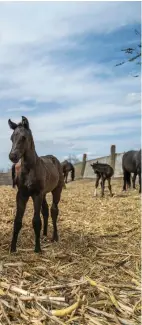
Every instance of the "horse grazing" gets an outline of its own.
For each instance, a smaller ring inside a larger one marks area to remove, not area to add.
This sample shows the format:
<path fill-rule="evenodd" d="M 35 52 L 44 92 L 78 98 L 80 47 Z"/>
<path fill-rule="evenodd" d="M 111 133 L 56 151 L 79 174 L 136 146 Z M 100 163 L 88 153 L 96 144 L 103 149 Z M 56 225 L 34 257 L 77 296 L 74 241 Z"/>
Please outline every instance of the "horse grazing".
<path fill-rule="evenodd" d="M 66 160 L 61 163 L 63 171 L 63 172 L 65 183 L 67 183 L 68 174 L 71 170 L 71 177 L 72 181 L 74 181 L 75 175 L 75 169 L 72 163 L 71 163 Z"/>
<path fill-rule="evenodd" d="M 134 173 L 133 178 L 132 176 L 133 188 L 135 188 L 135 183 L 136 177 L 138 174 L 139 180 L 139 193 L 141 193 L 141 148 L 139 151 L 133 150 L 129 151 L 125 153 L 124 154 L 122 158 L 123 179 L 124 180 L 123 187 L 123 191 L 126 191 L 126 185 L 129 187 L 131 187 L 131 173 Z"/>
<path fill-rule="evenodd" d="M 40 241 L 41 224 L 40 211 L 42 212 L 44 222 L 43 235 L 47 235 L 48 220 L 49 212 L 48 205 L 46 199 L 46 193 L 52 192 L 52 199 L 51 214 L 53 226 L 53 232 L 52 241 L 58 241 L 57 220 L 59 210 L 58 209 L 58 204 L 60 200 L 64 181 L 61 164 L 57 158 L 51 155 L 39 157 L 36 152 L 33 137 L 30 128 L 28 120 L 26 117 L 22 117 L 22 121 L 18 124 L 14 123 L 9 118 L 8 123 L 13 132 L 11 137 L 12 143 L 12 148 L 9 155 L 9 159 L 16 165 L 13 167 L 14 187 L 16 184 L 18 189 L 16 197 L 16 214 L 14 224 L 13 235 L 11 245 L 11 252 L 15 252 L 19 232 L 22 226 L 22 219 L 30 196 L 33 200 L 34 212 L 32 222 L 35 234 L 35 252 L 41 252 Z M 17 166 L 19 163 L 18 172 L 17 174 Z M 16 178 L 15 175 L 15 170 L 16 172 Z"/>
<path fill-rule="evenodd" d="M 108 182 L 108 186 L 110 193 L 111 198 L 113 196 L 111 186 L 111 177 L 113 176 L 114 172 L 113 168 L 108 164 L 103 163 L 99 163 L 98 161 L 95 163 L 91 164 L 92 170 L 93 168 L 95 175 L 96 173 L 96 178 L 95 189 L 94 196 L 97 196 L 97 189 L 99 184 L 100 178 L 101 180 L 101 195 L 103 198 L 104 194 L 105 183 L 106 179 Z"/>

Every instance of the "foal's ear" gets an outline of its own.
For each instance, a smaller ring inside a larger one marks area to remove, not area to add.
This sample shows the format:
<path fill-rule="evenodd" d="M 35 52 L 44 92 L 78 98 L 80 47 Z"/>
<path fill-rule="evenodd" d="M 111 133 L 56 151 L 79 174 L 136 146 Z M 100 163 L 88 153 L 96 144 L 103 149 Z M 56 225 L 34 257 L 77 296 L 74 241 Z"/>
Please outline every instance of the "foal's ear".
<path fill-rule="evenodd" d="M 23 116 L 22 117 L 22 125 L 27 129 L 29 129 L 29 122 L 27 118 Z"/>
<path fill-rule="evenodd" d="M 8 122 L 10 128 L 14 130 L 17 128 L 17 124 L 13 122 L 9 119 Z"/>

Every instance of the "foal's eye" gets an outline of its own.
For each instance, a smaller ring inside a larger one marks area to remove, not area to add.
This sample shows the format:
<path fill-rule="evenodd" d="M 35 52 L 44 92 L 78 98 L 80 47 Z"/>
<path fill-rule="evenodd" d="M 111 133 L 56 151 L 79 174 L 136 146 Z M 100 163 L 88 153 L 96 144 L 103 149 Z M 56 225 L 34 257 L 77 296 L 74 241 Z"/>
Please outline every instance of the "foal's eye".
<path fill-rule="evenodd" d="M 24 141 L 26 139 L 25 136 L 22 136 L 21 139 L 21 141 Z"/>

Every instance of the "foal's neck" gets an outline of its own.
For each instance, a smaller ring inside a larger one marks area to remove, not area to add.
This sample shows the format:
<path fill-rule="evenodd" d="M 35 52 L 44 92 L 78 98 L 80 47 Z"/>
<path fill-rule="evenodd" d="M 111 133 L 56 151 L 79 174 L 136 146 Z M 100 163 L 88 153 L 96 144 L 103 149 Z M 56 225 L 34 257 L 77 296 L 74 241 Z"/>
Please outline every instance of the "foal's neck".
<path fill-rule="evenodd" d="M 24 155 L 21 159 L 21 165 L 24 169 L 25 168 L 30 171 L 30 170 L 35 168 L 38 158 L 38 156 L 35 150 L 35 147 L 33 139 L 31 141 L 31 148 L 27 148 L 27 149 L 24 154 Z"/>
<path fill-rule="evenodd" d="M 33 153 L 31 150 L 26 152 L 25 153 L 21 160 L 21 165 L 25 167 L 29 170 L 32 169 L 34 169 L 35 166 L 37 161 L 38 156 L 37 155 L 35 151 Z"/>

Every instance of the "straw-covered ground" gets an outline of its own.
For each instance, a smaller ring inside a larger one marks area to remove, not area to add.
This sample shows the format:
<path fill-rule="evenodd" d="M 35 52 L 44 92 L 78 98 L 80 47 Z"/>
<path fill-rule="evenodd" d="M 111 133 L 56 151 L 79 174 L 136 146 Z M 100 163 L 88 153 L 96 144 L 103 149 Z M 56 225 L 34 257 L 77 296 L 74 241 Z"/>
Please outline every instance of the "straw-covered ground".
<path fill-rule="evenodd" d="M 129 325 L 140 324 L 141 299 L 140 294 L 140 196 L 137 191 L 130 190 L 126 193 L 122 193 L 122 181 L 112 181 L 114 197 L 110 199 L 107 187 L 103 200 L 99 195 L 96 199 L 92 195 L 94 191 L 94 181 L 81 180 L 68 183 L 67 188 L 63 190 L 60 206 L 60 214 L 58 222 L 58 227 L 60 239 L 58 243 L 51 243 L 52 227 L 51 220 L 49 218 L 48 239 L 41 238 L 42 254 L 33 253 L 34 245 L 34 235 L 32 227 L 32 219 L 33 209 L 31 200 L 29 201 L 23 222 L 23 227 L 20 233 L 17 248 L 17 253 L 10 255 L 9 248 L 12 232 L 16 190 L 9 187 L 0 187 L 0 325 L 11 324 L 15 325 L 26 324 L 45 325 L 49 324 L 96 325 L 120 324 Z M 51 204 L 51 195 L 48 195 L 48 200 Z"/>

